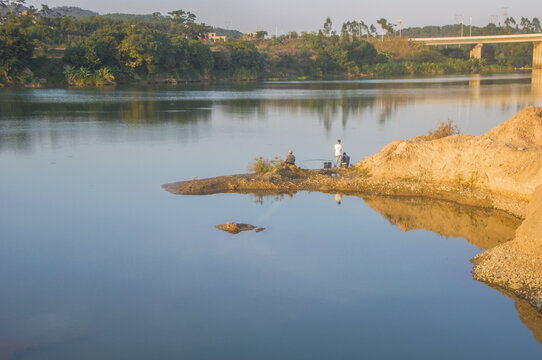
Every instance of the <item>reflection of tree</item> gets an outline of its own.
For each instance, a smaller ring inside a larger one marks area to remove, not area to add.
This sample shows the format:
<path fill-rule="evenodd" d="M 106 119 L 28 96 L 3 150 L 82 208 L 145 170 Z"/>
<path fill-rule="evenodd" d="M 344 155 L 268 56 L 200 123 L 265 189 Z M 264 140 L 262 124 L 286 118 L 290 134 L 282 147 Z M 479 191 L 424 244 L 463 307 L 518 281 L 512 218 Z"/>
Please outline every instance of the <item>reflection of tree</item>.
<path fill-rule="evenodd" d="M 135 94 L 131 96 L 123 94 L 117 94 L 111 99 L 105 94 L 88 93 L 88 97 L 83 93 L 72 99 L 68 98 L 74 94 L 69 94 L 66 102 L 55 101 L 51 103 L 29 96 L 20 97 L 2 100 L 2 119 L 18 119 L 41 118 L 54 122 L 59 121 L 87 120 L 96 121 L 118 122 L 135 124 L 139 123 L 143 124 L 169 122 L 179 122 L 209 120 L 209 109 L 213 103 L 209 101 L 183 101 L 153 100 L 141 95 Z"/>
<path fill-rule="evenodd" d="M 293 116 L 298 116 L 299 112 L 303 113 L 310 117 L 317 118 L 327 132 L 331 131 L 332 126 L 335 121 L 340 120 L 343 127 L 346 127 L 349 120 L 353 117 L 358 117 L 367 110 L 380 109 L 379 121 L 384 122 L 388 120 L 400 104 L 395 103 L 409 100 L 405 97 L 386 97 L 372 96 L 363 98 L 349 97 L 302 99 L 266 99 L 236 100 L 223 104 L 224 111 L 228 114 L 235 115 L 236 117 L 251 118 L 256 115 L 263 116 L 266 114 L 266 109 L 271 108 L 288 109 Z"/>
<path fill-rule="evenodd" d="M 169 123 L 187 124 L 210 121 L 212 111 L 218 107 L 227 115 L 248 121 L 266 117 L 273 110 L 284 111 L 294 118 L 302 116 L 318 121 L 327 133 L 331 132 L 334 124 L 339 121 L 342 127 L 347 127 L 349 121 L 360 119 L 370 113 L 379 124 L 384 124 L 395 116 L 403 106 L 416 102 L 432 103 L 461 102 L 468 104 L 473 101 L 495 107 L 500 106 L 504 109 L 514 107 L 518 110 L 529 104 L 542 93 L 542 76 L 539 71 L 533 71 L 531 92 L 519 85 L 527 83 L 528 79 L 476 79 L 473 83 L 469 77 L 446 82 L 385 81 L 311 82 L 272 83 L 206 84 L 195 84 L 181 88 L 171 87 L 132 87 L 122 90 L 110 88 L 92 89 L 4 91 L 0 97 L 1 117 L 0 127 L 10 126 L 9 131 L 0 131 L 0 148 L 29 149 L 35 143 L 36 131 L 23 126 L 13 127 L 4 121 L 35 119 L 52 122 L 64 121 L 71 122 L 83 122 L 94 121 L 112 124 L 150 125 Z M 517 88 L 514 97 L 493 87 L 485 90 L 483 85 L 504 85 Z M 471 91 L 457 91 L 469 85 L 475 84 Z M 51 139 L 55 138 L 54 130 L 49 130 Z M 71 136 L 86 136 L 81 129 L 80 133 Z M 473 91 L 480 94 L 473 98 Z"/>
<path fill-rule="evenodd" d="M 33 91 L 6 92 L 0 100 L 2 111 L 0 115 L 0 149 L 7 148 L 23 151 L 30 151 L 36 143 L 45 137 L 53 144 L 59 142 L 61 137 L 82 138 L 89 136 L 88 129 L 75 126 L 59 129 L 55 124 L 63 122 L 78 123 L 98 122 L 105 127 L 109 127 L 120 124 L 139 125 L 160 125 L 171 123 L 186 125 L 210 121 L 212 102 L 206 100 L 184 101 L 176 99 L 170 100 L 161 98 L 153 99 L 155 92 L 144 91 L 112 92 L 110 96 L 107 90 L 73 90 L 65 91 L 66 97 L 54 96 L 51 103 L 43 98 L 44 91 Z"/>
<path fill-rule="evenodd" d="M 263 205 L 267 200 L 274 202 L 282 201 L 287 194 L 281 193 L 282 194 L 272 194 L 266 193 L 268 194 L 256 193 L 251 193 L 250 195 L 254 200 L 255 203 L 259 205 Z M 294 195 L 288 194 L 290 198 Z"/>
<path fill-rule="evenodd" d="M 268 104 L 264 101 L 257 99 L 242 99 L 240 100 L 236 100 L 226 101 L 221 103 L 223 109 L 226 114 L 230 114 L 242 119 L 251 120 L 255 117 L 264 117 L 268 108 Z"/>

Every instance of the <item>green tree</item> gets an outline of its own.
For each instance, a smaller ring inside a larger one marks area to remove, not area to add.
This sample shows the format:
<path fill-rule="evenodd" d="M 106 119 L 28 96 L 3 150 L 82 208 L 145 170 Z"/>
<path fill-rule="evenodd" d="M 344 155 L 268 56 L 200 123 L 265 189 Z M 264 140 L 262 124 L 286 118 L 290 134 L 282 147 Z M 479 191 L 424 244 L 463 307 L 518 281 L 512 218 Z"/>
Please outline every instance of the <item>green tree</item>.
<path fill-rule="evenodd" d="M 167 38 L 166 34 L 153 30 L 137 28 L 124 38 L 119 47 L 119 52 L 121 57 L 121 61 L 127 66 L 137 72 L 143 74 L 154 74 L 158 69 L 160 63 L 168 63 L 161 57 L 165 50 L 171 43 Z"/>
<path fill-rule="evenodd" d="M 532 20 L 531 25 L 532 23 L 532 31 L 536 33 L 538 33 L 542 32 L 542 28 L 540 20 L 538 18 L 534 17 Z"/>
<path fill-rule="evenodd" d="M 383 30 L 383 31 L 385 30 L 387 34 L 393 34 L 395 24 L 390 23 L 384 18 L 380 18 L 377 22 L 381 27 Z"/>
<path fill-rule="evenodd" d="M 83 67 L 92 70 L 97 68 L 101 65 L 100 60 L 96 52 L 95 43 L 89 40 L 82 40 L 71 46 L 67 47 L 63 57 L 63 61 L 67 64 L 75 68 L 79 68 Z"/>
<path fill-rule="evenodd" d="M 198 71 L 201 76 L 208 72 L 213 68 L 214 64 L 214 59 L 210 49 L 208 45 L 199 41 L 194 40 L 190 40 L 188 44 L 188 49 L 190 62 L 190 66 L 194 69 Z"/>
<path fill-rule="evenodd" d="M 256 34 L 256 39 L 260 40 L 264 40 L 265 38 L 268 34 L 268 32 L 266 31 L 257 31 Z"/>
<path fill-rule="evenodd" d="M 504 23 L 508 33 L 512 32 L 513 30 L 517 30 L 518 28 L 518 26 L 514 18 L 513 17 L 509 17 L 505 19 Z"/>
<path fill-rule="evenodd" d="M 332 29 L 332 22 L 330 18 L 331 17 L 327 17 L 323 26 L 323 32 L 326 36 L 330 36 Z"/>
<path fill-rule="evenodd" d="M 33 45 L 29 38 L 21 30 L 14 18 L 12 21 L 8 20 L 4 25 L 0 26 L 0 83 L 7 83 L 16 82 L 16 78 L 28 65 L 33 55 Z"/>
<path fill-rule="evenodd" d="M 45 4 L 43 4 L 41 5 L 40 16 L 47 17 L 49 17 L 53 15 L 54 13 L 54 11 L 49 8 L 50 7 Z"/>
<path fill-rule="evenodd" d="M 171 16 L 170 18 L 174 23 L 179 24 L 185 24 L 194 23 L 196 19 L 196 15 L 188 11 L 180 10 L 175 10 L 167 13 Z"/>
<path fill-rule="evenodd" d="M 526 17 L 522 17 L 521 20 L 520 24 L 523 32 L 532 32 L 532 24 L 530 20 Z"/>
<path fill-rule="evenodd" d="M 260 72 L 263 69 L 264 61 L 262 56 L 256 48 L 253 42 L 245 41 L 235 41 L 228 44 L 228 46 L 230 53 L 230 61 L 232 69 L 244 69 L 256 73 Z"/>

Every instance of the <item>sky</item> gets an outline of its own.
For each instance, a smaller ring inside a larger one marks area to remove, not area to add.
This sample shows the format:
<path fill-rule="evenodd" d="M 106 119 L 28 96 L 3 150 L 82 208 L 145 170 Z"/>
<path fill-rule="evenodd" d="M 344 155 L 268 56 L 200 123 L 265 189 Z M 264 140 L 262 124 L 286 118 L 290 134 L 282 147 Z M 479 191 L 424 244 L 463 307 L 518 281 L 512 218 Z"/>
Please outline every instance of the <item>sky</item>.
<path fill-rule="evenodd" d="M 518 20 L 523 16 L 542 18 L 542 0 L 456 0 L 452 1 L 408 0 L 327 0 L 274 0 L 270 1 L 252 0 L 186 0 L 181 2 L 172 0 L 162 0 L 157 2 L 138 0 L 27 0 L 27 5 L 33 5 L 39 8 L 41 4 L 46 4 L 50 7 L 61 6 L 76 6 L 103 14 L 119 12 L 123 13 L 144 14 L 160 12 L 165 16 L 169 11 L 181 9 L 196 14 L 198 22 L 202 22 L 208 25 L 247 32 L 265 30 L 271 35 L 281 35 L 291 31 L 304 32 L 316 31 L 322 27 L 326 17 L 330 16 L 335 30 L 339 31 L 342 23 L 352 20 L 362 20 L 366 23 L 376 24 L 376 20 L 382 17 L 395 24 L 402 20 L 402 27 L 452 24 L 457 22 L 456 18 L 462 15 L 464 24 L 468 24 L 472 20 L 472 25 L 485 26 L 492 16 L 502 22 L 504 13 Z"/>

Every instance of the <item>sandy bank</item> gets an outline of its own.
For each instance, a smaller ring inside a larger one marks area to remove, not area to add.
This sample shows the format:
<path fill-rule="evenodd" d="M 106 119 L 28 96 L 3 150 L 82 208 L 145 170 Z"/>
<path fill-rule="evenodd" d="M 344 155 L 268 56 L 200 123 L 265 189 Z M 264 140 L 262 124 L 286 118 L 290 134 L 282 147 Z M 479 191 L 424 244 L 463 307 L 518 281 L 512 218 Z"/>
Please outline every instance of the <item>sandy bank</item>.
<path fill-rule="evenodd" d="M 509 291 L 516 296 L 525 299 L 538 310 L 542 311 L 542 191 L 542 150 L 542 108 L 528 107 L 482 136 L 456 135 L 434 140 L 421 136 L 408 140 L 398 140 L 389 144 L 376 154 L 368 157 L 349 170 L 305 170 L 293 167 L 280 168 L 263 175 L 245 174 L 167 184 L 163 187 L 172 193 L 198 195 L 229 192 L 246 193 L 293 193 L 299 191 L 317 191 L 330 193 L 357 194 L 365 197 L 378 195 L 430 197 L 483 208 L 503 210 L 524 220 L 516 232 L 514 240 L 500 244 L 483 245 L 487 251 L 474 259 L 475 264 L 473 274 L 476 279 Z M 418 221 L 404 226 L 420 226 L 431 230 L 440 224 Z M 477 237 L 483 242 L 484 234 L 497 231 L 489 223 Z M 453 232 L 452 228 L 443 231 Z M 378 206 L 387 206 L 381 202 Z"/>

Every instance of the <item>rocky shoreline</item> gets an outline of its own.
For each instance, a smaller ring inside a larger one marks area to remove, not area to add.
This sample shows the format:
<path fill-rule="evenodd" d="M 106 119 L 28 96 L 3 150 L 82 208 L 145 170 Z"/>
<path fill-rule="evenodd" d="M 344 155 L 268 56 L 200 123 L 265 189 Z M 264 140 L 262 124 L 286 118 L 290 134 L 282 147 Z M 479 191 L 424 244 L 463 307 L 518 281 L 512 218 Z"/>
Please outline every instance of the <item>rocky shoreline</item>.
<path fill-rule="evenodd" d="M 517 297 L 527 300 L 537 311 L 542 312 L 542 108 L 528 107 L 487 133 L 479 136 L 455 135 L 433 140 L 422 136 L 407 140 L 398 140 L 389 144 L 376 154 L 368 157 L 350 169 L 308 170 L 287 166 L 278 168 L 266 174 L 248 174 L 225 176 L 167 184 L 163 186 L 169 192 L 188 195 L 204 195 L 227 192 L 264 194 L 293 193 L 300 191 L 312 191 L 358 195 L 364 197 L 384 196 L 433 198 L 481 208 L 502 210 L 524 221 L 517 229 L 513 240 L 495 246 L 474 258 L 473 277 L 490 285 L 501 288 Z"/>

